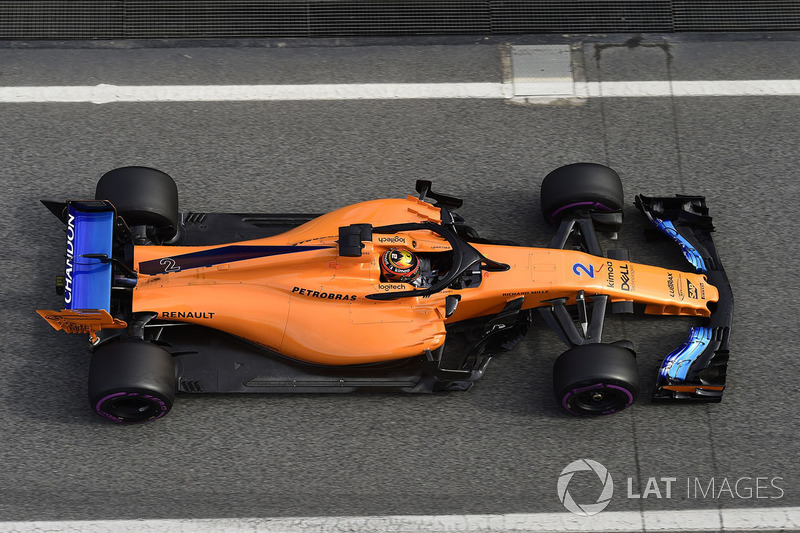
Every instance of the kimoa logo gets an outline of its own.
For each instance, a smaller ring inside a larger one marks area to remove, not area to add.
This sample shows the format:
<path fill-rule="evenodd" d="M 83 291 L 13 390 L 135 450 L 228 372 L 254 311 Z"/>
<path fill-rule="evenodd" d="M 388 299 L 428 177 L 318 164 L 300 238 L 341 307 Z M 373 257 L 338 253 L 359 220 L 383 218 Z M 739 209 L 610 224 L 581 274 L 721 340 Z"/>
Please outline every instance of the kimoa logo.
<path fill-rule="evenodd" d="M 613 494 L 613 480 L 609 472 L 603 465 L 596 461 L 589 459 L 578 459 L 565 467 L 560 474 L 557 485 L 557 490 L 559 499 L 566 509 L 575 514 L 582 516 L 591 516 L 599 513 L 608 506 Z M 579 504 L 573 499 L 569 492 L 568 487 L 575 473 L 583 471 L 593 471 L 597 476 L 602 485 L 600 493 L 595 503 Z"/>

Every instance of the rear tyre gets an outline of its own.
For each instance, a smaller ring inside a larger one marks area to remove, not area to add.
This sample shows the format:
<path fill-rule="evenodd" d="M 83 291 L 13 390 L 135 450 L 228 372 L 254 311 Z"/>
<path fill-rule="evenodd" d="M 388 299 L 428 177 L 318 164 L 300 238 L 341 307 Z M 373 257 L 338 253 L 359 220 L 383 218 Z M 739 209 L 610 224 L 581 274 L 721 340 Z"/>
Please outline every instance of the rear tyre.
<path fill-rule="evenodd" d="M 176 391 L 175 368 L 171 355 L 161 347 L 142 341 L 124 341 L 103 345 L 95 351 L 90 362 L 88 396 L 91 407 L 99 415 L 105 419 L 120 423 L 137 423 L 155 420 L 167 414 L 171 408 L 174 401 Z"/>
<path fill-rule="evenodd" d="M 612 169 L 603 165 L 592 163 L 576 163 L 557 168 L 548 174 L 542 182 L 540 198 L 544 216 L 548 223 L 558 226 L 562 218 L 578 209 L 601 213 L 609 213 L 622 210 L 624 203 L 623 189 L 619 175 Z"/>
<path fill-rule="evenodd" d="M 630 406 L 638 395 L 639 372 L 634 353 L 630 350 L 617 345 L 601 344 L 590 344 L 571 348 L 559 356 L 554 364 L 553 383 L 556 400 L 563 409 L 572 414 L 588 416 L 598 416 L 616 413 Z"/>
<path fill-rule="evenodd" d="M 180 221 L 177 186 L 172 178 L 166 173 L 149 167 L 131 166 L 112 170 L 103 175 L 97 183 L 95 199 L 110 201 L 129 226 L 147 226 L 148 235 L 161 242 L 171 239 L 178 231 Z"/>

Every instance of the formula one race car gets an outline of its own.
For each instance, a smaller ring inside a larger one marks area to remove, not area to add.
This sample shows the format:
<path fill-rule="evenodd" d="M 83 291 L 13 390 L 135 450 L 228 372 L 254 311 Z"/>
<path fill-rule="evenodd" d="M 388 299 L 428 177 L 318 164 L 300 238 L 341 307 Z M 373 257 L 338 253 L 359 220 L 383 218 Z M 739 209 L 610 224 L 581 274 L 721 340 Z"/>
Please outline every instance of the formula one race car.
<path fill-rule="evenodd" d="M 66 226 L 66 271 L 57 281 L 57 290 L 64 295 L 64 310 L 37 312 L 57 330 L 88 334 L 93 352 L 89 373 L 89 400 L 94 412 L 114 422 L 141 422 L 160 418 L 170 410 L 177 392 L 347 392 L 355 390 L 421 392 L 467 390 L 483 375 L 493 355 L 509 350 L 525 336 L 536 310 L 569 348 L 555 361 L 553 379 L 556 400 L 567 412 L 583 415 L 610 415 L 632 405 L 639 391 L 639 375 L 631 341 L 604 342 L 601 337 L 607 314 L 636 313 L 698 317 L 685 343 L 666 356 L 657 378 L 655 399 L 720 401 L 724 389 L 733 306 L 731 289 L 711 237 L 713 226 L 702 196 L 636 197 L 635 203 L 657 229 L 679 246 L 692 268 L 687 272 L 632 263 L 626 250 L 601 251 L 597 233 L 613 234 L 621 228 L 623 199 L 620 177 L 607 166 L 581 162 L 551 171 L 542 182 L 541 201 L 545 218 L 558 229 L 548 248 L 528 248 L 482 238 L 453 211 L 463 204 L 458 198 L 432 192 L 430 181 L 417 181 L 418 196 L 362 202 L 322 215 L 179 213 L 177 186 L 167 174 L 147 167 L 125 167 L 107 172 L 98 182 L 94 201 L 43 202 Z"/>

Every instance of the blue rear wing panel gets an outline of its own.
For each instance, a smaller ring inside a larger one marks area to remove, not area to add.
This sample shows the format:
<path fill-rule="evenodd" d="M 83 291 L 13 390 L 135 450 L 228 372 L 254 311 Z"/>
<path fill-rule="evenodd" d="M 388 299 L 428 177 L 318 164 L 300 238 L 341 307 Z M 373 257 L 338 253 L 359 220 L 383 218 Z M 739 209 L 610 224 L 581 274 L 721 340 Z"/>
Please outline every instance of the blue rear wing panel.
<path fill-rule="evenodd" d="M 79 202 L 72 203 L 68 204 L 66 220 L 67 227 L 65 281 L 65 309 L 71 310 L 84 309 L 100 309 L 110 312 L 111 283 L 112 279 L 112 267 L 110 262 L 95 258 L 88 258 L 84 255 L 101 254 L 111 259 L 114 223 L 116 217 L 113 207 L 107 203 L 99 203 L 83 204 Z"/>

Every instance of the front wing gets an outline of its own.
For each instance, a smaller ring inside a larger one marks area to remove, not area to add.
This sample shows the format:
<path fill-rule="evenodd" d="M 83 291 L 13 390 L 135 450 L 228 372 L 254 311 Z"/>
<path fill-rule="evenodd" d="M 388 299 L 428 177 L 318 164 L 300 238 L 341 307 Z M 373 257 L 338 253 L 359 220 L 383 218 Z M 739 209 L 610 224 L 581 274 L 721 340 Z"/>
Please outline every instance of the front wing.
<path fill-rule="evenodd" d="M 718 289 L 720 298 L 705 325 L 691 328 L 687 341 L 666 356 L 659 371 L 653 401 L 689 400 L 717 402 L 721 400 L 725 385 L 727 364 L 729 356 L 729 342 L 733 313 L 733 297 L 731 287 L 710 234 L 714 230 L 704 198 L 700 196 L 650 197 L 638 195 L 635 201 L 637 208 L 643 212 L 658 230 L 671 239 L 679 246 L 684 256 L 696 272 L 704 274 L 710 283 Z"/>

